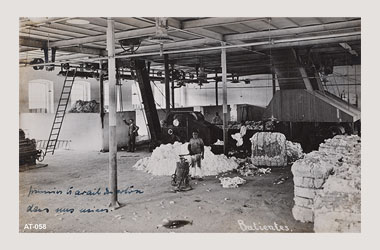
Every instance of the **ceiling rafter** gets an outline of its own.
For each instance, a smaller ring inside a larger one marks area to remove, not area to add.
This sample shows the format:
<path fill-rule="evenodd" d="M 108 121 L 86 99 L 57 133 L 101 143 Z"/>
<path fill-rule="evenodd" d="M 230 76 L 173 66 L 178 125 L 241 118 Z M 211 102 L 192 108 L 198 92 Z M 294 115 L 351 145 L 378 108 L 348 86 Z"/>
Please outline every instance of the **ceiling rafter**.
<path fill-rule="evenodd" d="M 84 46 L 79 46 L 81 47 L 60 47 L 58 50 L 71 52 L 87 54 L 94 55 L 103 56 L 107 55 L 106 50 L 93 48 L 88 47 Z M 20 47 L 21 46 L 33 47 L 38 48 L 46 48 L 48 45 L 46 41 L 42 40 L 35 39 L 31 39 L 28 37 L 23 37 L 21 36 L 19 40 Z M 54 47 L 51 42 L 49 46 Z"/>

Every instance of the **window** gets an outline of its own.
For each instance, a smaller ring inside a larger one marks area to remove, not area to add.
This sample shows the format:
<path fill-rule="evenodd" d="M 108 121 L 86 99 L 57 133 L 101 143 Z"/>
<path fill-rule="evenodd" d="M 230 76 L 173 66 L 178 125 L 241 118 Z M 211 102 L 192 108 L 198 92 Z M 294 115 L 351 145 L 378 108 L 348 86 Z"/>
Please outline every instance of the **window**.
<path fill-rule="evenodd" d="M 104 106 L 105 112 L 108 112 L 109 110 L 109 83 L 108 81 L 104 81 L 103 89 L 104 97 Z M 121 103 L 122 97 L 122 86 L 118 85 L 116 85 L 116 108 L 117 112 L 123 111 L 124 110 Z M 133 96 L 132 99 L 133 101 Z"/>
<path fill-rule="evenodd" d="M 29 88 L 28 92 L 29 102 L 29 112 L 34 113 L 54 113 L 54 102 L 53 83 L 54 82 L 42 79 L 36 79 L 38 80 L 33 80 L 29 82 Z"/>
<path fill-rule="evenodd" d="M 78 100 L 87 101 L 91 101 L 90 88 L 90 83 L 85 81 L 75 81 L 73 86 L 72 88 L 71 95 L 70 100 L 71 98 L 71 106 L 73 107 Z"/>

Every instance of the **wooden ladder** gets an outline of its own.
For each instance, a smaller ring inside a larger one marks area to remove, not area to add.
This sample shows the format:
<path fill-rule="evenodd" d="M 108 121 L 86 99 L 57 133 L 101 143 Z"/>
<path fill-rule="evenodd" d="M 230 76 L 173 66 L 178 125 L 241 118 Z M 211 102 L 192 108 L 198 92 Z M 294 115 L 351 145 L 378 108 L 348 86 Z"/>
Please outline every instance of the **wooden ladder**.
<path fill-rule="evenodd" d="M 46 143 L 45 155 L 48 153 L 52 153 L 53 156 L 55 150 L 61 129 L 63 122 L 70 97 L 76 74 L 77 70 L 78 69 L 75 69 L 71 71 L 67 70 L 65 77 L 64 83 L 58 104 L 53 123 L 47 144 Z"/>

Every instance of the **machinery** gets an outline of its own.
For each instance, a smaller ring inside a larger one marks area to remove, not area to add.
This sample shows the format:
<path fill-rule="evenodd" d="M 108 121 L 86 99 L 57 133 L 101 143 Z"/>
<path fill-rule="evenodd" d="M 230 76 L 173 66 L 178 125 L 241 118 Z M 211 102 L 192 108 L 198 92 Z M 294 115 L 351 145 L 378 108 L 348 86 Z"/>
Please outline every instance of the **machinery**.
<path fill-rule="evenodd" d="M 36 165 L 36 160 L 41 161 L 43 160 L 44 156 L 43 152 L 41 150 L 37 150 L 36 147 L 36 143 L 34 139 L 25 138 L 25 134 L 23 130 L 19 128 L 19 165 L 22 166 L 29 166 Z"/>
<path fill-rule="evenodd" d="M 309 152 L 318 148 L 319 144 L 323 142 L 326 138 L 331 138 L 336 135 L 345 134 L 360 133 L 360 127 L 359 130 L 355 124 L 360 124 L 360 110 L 356 107 L 347 103 L 327 92 L 317 90 L 295 89 L 277 90 L 274 96 L 263 115 L 263 119 L 275 118 L 276 124 L 274 131 L 280 132 L 286 135 L 287 139 L 297 142 L 300 142 L 305 152 Z"/>
<path fill-rule="evenodd" d="M 172 176 L 171 186 L 175 186 L 175 191 L 187 191 L 192 189 L 189 178 L 189 167 L 190 167 L 189 163 L 185 157 L 183 157 L 187 155 L 179 155 L 180 159 L 180 161 L 176 163 L 176 168 L 175 172 Z"/>
<path fill-rule="evenodd" d="M 192 132 L 196 129 L 199 133 L 199 137 L 203 140 L 205 145 L 209 146 L 217 141 L 217 139 L 223 140 L 223 130 L 205 120 L 203 115 L 201 112 L 193 111 L 170 111 L 163 122 L 162 127 L 162 139 L 163 143 L 168 143 L 170 136 L 171 132 L 179 138 L 180 142 L 185 142 L 189 141 L 192 136 Z"/>

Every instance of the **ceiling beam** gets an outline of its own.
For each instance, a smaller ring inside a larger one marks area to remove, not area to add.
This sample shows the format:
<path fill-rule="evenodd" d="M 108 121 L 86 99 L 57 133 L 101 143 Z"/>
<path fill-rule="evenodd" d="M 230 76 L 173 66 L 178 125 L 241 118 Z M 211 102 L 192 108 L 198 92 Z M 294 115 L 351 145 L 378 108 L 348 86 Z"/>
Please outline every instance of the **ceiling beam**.
<path fill-rule="evenodd" d="M 215 44 L 215 42 L 216 41 L 205 38 L 201 38 L 199 39 L 187 40 L 183 41 L 168 43 L 164 44 L 163 47 L 164 50 L 180 48 L 185 47 L 195 47 L 199 46 Z M 146 46 L 140 47 L 139 52 L 143 51 L 145 52 L 152 51 L 156 51 L 160 49 L 160 45 L 150 45 Z"/>
<path fill-rule="evenodd" d="M 89 29 L 78 27 L 71 25 L 62 24 L 58 23 L 51 23 L 48 27 L 65 31 L 79 33 L 79 34 L 88 35 L 98 35 L 103 34 L 102 32 Z"/>
<path fill-rule="evenodd" d="M 83 17 L 85 18 L 80 18 L 86 20 L 90 22 L 90 24 L 96 25 L 103 28 L 107 28 L 107 19 L 103 18 L 97 18 L 87 17 Z M 134 29 L 137 27 L 123 23 L 115 21 L 115 29 L 118 30 Z"/>
<path fill-rule="evenodd" d="M 78 47 L 58 47 L 57 50 L 65 51 L 69 52 L 86 54 L 93 55 L 105 56 L 107 55 L 106 50 L 93 48 L 89 47 L 82 46 Z M 19 45 L 22 46 L 32 47 L 37 48 L 46 48 L 47 46 L 47 42 L 43 40 L 31 39 L 27 37 L 20 37 L 19 41 Z M 55 47 L 52 42 L 50 42 L 50 47 Z"/>
<path fill-rule="evenodd" d="M 286 42 L 284 41 L 280 43 L 253 46 L 253 49 L 258 50 L 270 49 L 281 48 L 291 47 L 306 46 L 316 45 L 321 44 L 338 43 L 351 41 L 360 40 L 362 36 L 358 35 L 354 35 L 350 36 L 346 36 L 329 38 L 319 39 L 314 40 L 296 41 L 292 41 Z"/>
<path fill-rule="evenodd" d="M 201 28 L 194 28 L 184 29 L 182 23 L 178 20 L 173 18 L 169 18 L 167 19 L 168 23 L 168 26 L 180 32 L 181 32 L 201 37 L 213 39 L 219 41 L 223 41 L 223 35 L 216 32 L 211 31 Z M 144 18 L 137 18 L 140 20 L 148 22 L 155 24 L 155 21 L 150 19 Z"/>
<path fill-rule="evenodd" d="M 207 18 L 195 20 L 187 21 L 182 22 L 182 27 L 183 29 L 196 28 L 203 27 L 201 28 L 210 27 L 224 25 L 238 23 L 251 21 L 260 20 L 264 18 L 249 18 L 245 17 L 239 18 L 224 18 L 216 17 L 214 18 Z"/>
<path fill-rule="evenodd" d="M 190 28 L 192 29 L 188 29 L 184 30 L 184 31 L 190 31 L 190 34 L 193 34 L 198 35 L 202 37 L 209 38 L 219 41 L 223 41 L 223 35 L 219 33 L 212 31 L 201 28 Z M 183 31 L 183 30 L 181 30 L 179 31 Z"/>
<path fill-rule="evenodd" d="M 65 40 L 54 42 L 53 41 L 50 46 L 59 47 L 82 44 L 94 42 L 102 41 L 106 40 L 106 35 L 99 35 L 95 36 L 91 36 L 82 38 L 77 38 Z M 155 34 L 156 28 L 154 27 L 148 27 L 150 28 L 145 28 L 133 30 L 124 31 L 120 32 L 115 32 L 115 39 L 128 38 L 130 38 L 142 36 L 147 36 Z"/>
<path fill-rule="evenodd" d="M 247 40 L 264 38 L 280 36 L 285 36 L 298 34 L 312 32 L 316 32 L 327 31 L 331 30 L 340 29 L 360 27 L 361 23 L 361 20 L 356 20 L 352 21 L 336 23 L 310 26 L 283 29 L 267 31 L 256 32 L 244 33 L 245 34 L 225 35 L 224 38 L 226 42 L 238 40 Z"/>

